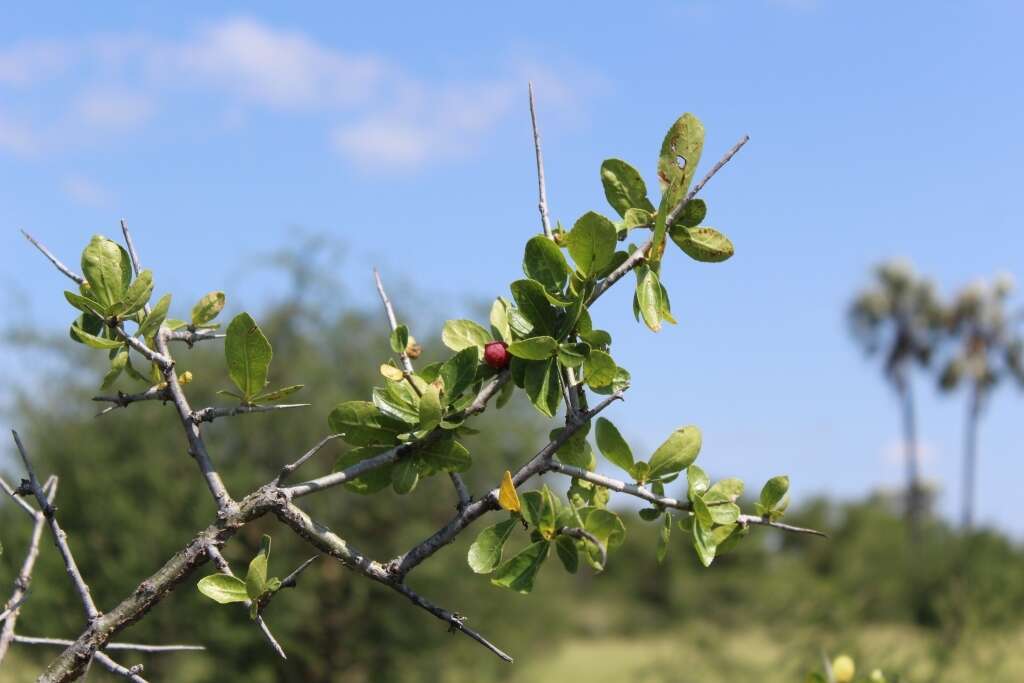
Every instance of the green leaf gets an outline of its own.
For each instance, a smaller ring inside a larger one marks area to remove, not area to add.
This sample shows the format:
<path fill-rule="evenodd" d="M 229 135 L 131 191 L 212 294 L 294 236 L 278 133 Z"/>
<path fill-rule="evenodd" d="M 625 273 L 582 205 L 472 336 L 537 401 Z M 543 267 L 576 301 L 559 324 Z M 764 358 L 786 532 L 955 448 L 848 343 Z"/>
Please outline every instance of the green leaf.
<path fill-rule="evenodd" d="M 692 227 L 699 225 L 704 219 L 707 213 L 707 206 L 704 200 L 699 198 L 694 198 L 688 201 L 678 219 L 669 229 L 679 226 Z"/>
<path fill-rule="evenodd" d="M 574 575 L 578 570 L 579 563 L 578 550 L 574 539 L 566 535 L 560 535 L 556 537 L 555 546 L 556 552 L 566 571 Z"/>
<path fill-rule="evenodd" d="M 375 387 L 372 392 L 373 404 L 385 415 L 411 425 L 417 425 L 420 419 L 419 410 L 419 398 L 408 383 L 403 379 L 394 381 L 388 380 L 385 387 Z"/>
<path fill-rule="evenodd" d="M 713 520 L 707 505 L 701 497 L 697 496 L 691 499 L 691 504 L 693 508 L 693 514 L 703 528 L 710 530 L 713 525 Z"/>
<path fill-rule="evenodd" d="M 419 411 L 419 429 L 423 431 L 428 431 L 432 430 L 440 424 L 442 417 L 442 409 L 438 388 L 433 385 L 428 385 L 420 398 Z"/>
<path fill-rule="evenodd" d="M 227 604 L 239 602 L 245 602 L 249 599 L 247 594 L 245 582 L 237 577 L 226 574 L 213 574 L 202 578 L 197 584 L 197 589 L 205 596 L 221 604 Z"/>
<path fill-rule="evenodd" d="M 407 457 L 399 460 L 393 464 L 391 475 L 391 481 L 393 489 L 397 494 L 404 495 L 410 493 L 417 485 L 419 474 L 416 464 L 412 458 Z"/>
<path fill-rule="evenodd" d="M 70 329 L 70 334 L 73 339 L 93 348 L 102 349 L 115 349 L 120 348 L 124 345 L 124 341 L 118 341 L 109 339 L 88 333 L 76 324 L 73 324 Z"/>
<path fill-rule="evenodd" d="M 95 235 L 82 253 L 81 264 L 83 274 L 90 287 L 92 298 L 107 308 L 123 299 L 132 279 L 132 268 L 129 255 L 121 246 L 106 237 Z"/>
<path fill-rule="evenodd" d="M 731 241 L 725 235 L 710 227 L 686 227 L 681 226 L 672 228 L 670 235 L 673 241 L 688 255 L 695 260 L 703 262 L 719 262 L 727 260 L 734 254 L 734 247 Z"/>
<path fill-rule="evenodd" d="M 540 527 L 545 503 L 543 495 L 540 491 L 529 491 L 519 494 L 522 516 L 527 525 L 536 529 Z"/>
<path fill-rule="evenodd" d="M 666 511 L 664 517 L 664 522 L 659 532 L 658 542 L 656 552 L 656 557 L 658 564 L 663 563 L 667 555 L 672 527 L 672 516 L 670 512 Z"/>
<path fill-rule="evenodd" d="M 409 342 L 409 332 L 407 326 L 403 325 L 399 325 L 390 333 L 390 345 L 394 353 L 401 354 L 405 352 Z"/>
<path fill-rule="evenodd" d="M 696 459 L 701 447 L 701 431 L 695 426 L 685 426 L 674 431 L 668 438 L 655 452 L 649 460 L 651 478 L 659 478 L 665 475 L 678 472 L 687 467 Z"/>
<path fill-rule="evenodd" d="M 594 212 L 588 212 L 578 219 L 566 238 L 568 249 L 579 271 L 585 275 L 593 275 L 605 267 L 613 257 L 617 240 L 617 232 L 613 223 L 605 217 Z"/>
<path fill-rule="evenodd" d="M 650 473 L 650 468 L 649 464 L 643 461 L 636 461 L 629 470 L 630 475 L 636 482 L 641 483 L 647 481 Z"/>
<path fill-rule="evenodd" d="M 480 574 L 489 574 L 500 564 L 503 547 L 518 522 L 514 517 L 498 523 L 483 530 L 477 537 L 470 547 L 467 558 L 469 565 L 474 572 Z"/>
<path fill-rule="evenodd" d="M 652 269 L 657 270 L 664 250 L 667 214 L 683 199 L 686 194 L 700 159 L 704 137 L 704 129 L 699 120 L 688 112 L 678 119 L 669 130 L 663 142 L 658 162 L 658 174 L 663 193 L 656 222 L 649 259 Z"/>
<path fill-rule="evenodd" d="M 110 387 L 123 371 L 127 364 L 129 355 L 127 348 L 123 346 L 115 352 L 111 360 L 111 365 L 110 369 L 105 376 L 102 383 L 101 388 L 106 389 Z"/>
<path fill-rule="evenodd" d="M 268 403 L 277 401 L 302 389 L 305 386 L 300 384 L 298 385 L 290 385 L 285 387 L 261 394 L 250 400 L 253 404 L 261 403 Z"/>
<path fill-rule="evenodd" d="M 584 340 L 594 348 L 601 349 L 607 348 L 611 344 L 612 340 L 611 336 L 606 330 L 594 329 L 585 331 L 581 330 L 579 334 L 580 338 Z"/>
<path fill-rule="evenodd" d="M 470 468 L 472 460 L 468 450 L 452 437 L 447 437 L 421 447 L 418 452 L 418 456 L 424 467 L 421 473 L 427 475 L 442 471 L 449 472 L 464 472 Z"/>
<path fill-rule="evenodd" d="M 648 328 L 655 332 L 661 331 L 661 318 L 662 304 L 661 295 L 662 291 L 660 282 L 656 273 L 648 268 L 637 269 L 636 301 L 641 317 Z"/>
<path fill-rule="evenodd" d="M 171 300 L 171 294 L 166 294 L 160 298 L 139 326 L 136 335 L 147 339 L 152 337 L 158 332 L 166 317 Z"/>
<path fill-rule="evenodd" d="M 611 356 L 607 353 L 601 350 L 593 349 L 584 362 L 583 367 L 585 379 L 588 385 L 594 388 L 606 386 L 615 379 L 617 367 Z"/>
<path fill-rule="evenodd" d="M 779 510 L 780 505 L 783 501 L 789 488 L 789 476 L 777 476 L 768 480 L 763 487 L 759 499 L 758 513 L 763 516 L 767 515 L 771 516 L 773 512 L 780 512 L 785 509 Z"/>
<path fill-rule="evenodd" d="M 575 368 L 582 366 L 590 352 L 591 348 L 590 345 L 584 342 L 579 342 L 575 343 L 564 343 L 559 345 L 557 354 L 559 363 L 567 367 Z"/>
<path fill-rule="evenodd" d="M 634 457 L 629 446 L 613 423 L 603 417 L 596 420 L 596 437 L 598 448 L 608 461 L 627 472 L 631 472 L 634 462 Z"/>
<path fill-rule="evenodd" d="M 741 513 L 740 508 L 734 503 L 718 503 L 716 504 L 708 504 L 707 507 L 711 520 L 716 524 L 721 525 L 730 525 L 737 522 Z M 703 502 L 708 503 L 707 498 L 705 497 Z"/>
<path fill-rule="evenodd" d="M 367 495 L 375 493 L 387 487 L 391 482 L 391 475 L 392 465 L 386 465 L 369 471 L 343 484 L 348 489 L 358 494 Z M 350 449 L 338 458 L 334 467 L 335 472 L 343 470 L 367 459 L 374 457 L 390 450 L 391 446 L 369 446 Z"/>
<path fill-rule="evenodd" d="M 250 600 L 256 601 L 266 591 L 268 563 L 271 544 L 271 537 L 264 534 L 261 539 L 261 548 L 250 562 L 245 580 L 246 591 Z"/>
<path fill-rule="evenodd" d="M 445 401 L 450 403 L 474 383 L 477 368 L 479 364 L 479 355 L 475 346 L 469 346 L 460 351 L 441 365 L 438 375 L 444 380 Z"/>
<path fill-rule="evenodd" d="M 555 339 L 549 336 L 540 336 L 513 342 L 509 345 L 508 350 L 513 356 L 528 360 L 544 360 L 554 356 L 558 348 L 558 344 Z"/>
<path fill-rule="evenodd" d="M 586 470 L 592 470 L 597 466 L 591 447 L 586 439 L 589 423 L 574 432 L 561 446 L 557 452 L 557 456 L 561 462 Z M 564 429 L 560 427 L 550 432 L 549 437 L 552 441 L 559 438 Z"/>
<path fill-rule="evenodd" d="M 449 320 L 445 323 L 442 333 L 442 341 L 446 346 L 454 351 L 460 351 L 472 347 L 478 349 L 478 358 L 482 358 L 483 347 L 488 342 L 492 340 L 489 332 L 478 324 L 470 320 L 459 319 L 455 320 Z"/>
<path fill-rule="evenodd" d="M 627 209 L 623 216 L 623 226 L 627 231 L 634 228 L 651 226 L 654 221 L 654 210 L 652 206 L 650 211 L 638 208 L 633 208 Z"/>
<path fill-rule="evenodd" d="M 228 326 L 225 341 L 225 354 L 230 378 L 241 392 L 245 402 L 249 402 L 252 398 L 260 393 L 267 384 L 268 369 L 272 358 L 272 350 L 271 345 L 249 313 L 244 312 L 237 315 Z"/>
<path fill-rule="evenodd" d="M 553 241 L 542 235 L 538 235 L 530 239 L 526 245 L 523 263 L 523 270 L 527 278 L 537 281 L 549 292 L 560 292 L 564 289 L 570 270 L 561 250 Z"/>
<path fill-rule="evenodd" d="M 629 208 L 638 208 L 648 211 L 653 214 L 654 208 L 647 196 L 647 188 L 642 178 L 637 170 L 625 161 L 614 159 L 605 159 L 601 167 L 601 178 L 606 198 L 611 206 L 623 217 Z"/>
<path fill-rule="evenodd" d="M 533 328 L 533 336 L 550 335 L 555 334 L 556 318 L 555 310 L 547 300 L 544 287 L 538 281 L 527 279 L 514 281 L 510 286 L 511 291 L 519 312 Z M 510 323 L 515 330 L 514 319 L 510 318 Z"/>
<path fill-rule="evenodd" d="M 617 514 L 605 509 L 594 508 L 589 511 L 585 518 L 585 528 L 595 536 L 608 547 L 616 547 L 624 543 L 626 532 L 625 525 Z"/>
<path fill-rule="evenodd" d="M 193 307 L 191 313 L 191 325 L 198 326 L 204 325 L 215 319 L 225 306 L 226 299 L 224 291 L 212 291 L 203 296 Z"/>
<path fill-rule="evenodd" d="M 692 534 L 693 544 L 698 557 L 702 564 L 706 567 L 710 566 L 715 558 L 716 550 L 713 540 L 711 531 L 707 529 L 698 521 L 696 516 L 692 516 L 689 521 L 689 530 Z"/>
<path fill-rule="evenodd" d="M 397 435 L 409 429 L 400 421 L 382 414 L 373 403 L 362 401 L 349 401 L 337 405 L 327 418 L 333 433 L 341 433 L 344 440 L 352 446 L 391 445 L 397 443 Z"/>
<path fill-rule="evenodd" d="M 709 503 L 720 502 L 735 502 L 742 494 L 744 490 L 744 484 L 742 480 L 735 478 L 727 478 L 720 481 L 710 487 L 704 497 Z"/>
<path fill-rule="evenodd" d="M 696 465 L 692 465 L 687 469 L 688 491 L 688 498 L 691 502 L 698 498 L 702 498 L 708 489 L 710 481 L 708 476 L 703 469 Z"/>
<path fill-rule="evenodd" d="M 551 418 L 557 412 L 561 393 L 560 384 L 560 376 L 556 359 L 550 359 L 546 361 L 536 361 L 528 362 L 525 370 L 524 387 L 527 394 L 534 406 L 543 414 Z"/>
<path fill-rule="evenodd" d="M 527 594 L 532 590 L 536 574 L 548 555 L 550 543 L 544 539 L 531 544 L 514 556 L 497 567 L 494 578 L 490 581 L 493 585 L 510 589 L 520 593 Z"/>
<path fill-rule="evenodd" d="M 512 341 L 512 335 L 509 323 L 508 308 L 508 303 L 500 297 L 493 302 L 490 312 L 489 318 L 492 328 L 492 332 L 495 339 L 504 341 L 508 343 Z"/>
<path fill-rule="evenodd" d="M 95 316 L 104 317 L 107 313 L 106 308 L 98 302 L 88 297 L 77 294 L 69 291 L 65 291 L 64 295 L 66 299 L 72 306 L 86 314 L 91 314 Z"/>
<path fill-rule="evenodd" d="M 143 270 L 135 280 L 129 286 L 119 306 L 117 306 L 117 315 L 122 317 L 130 315 L 142 309 L 148 302 L 152 293 L 153 287 L 153 278 L 151 270 Z"/>

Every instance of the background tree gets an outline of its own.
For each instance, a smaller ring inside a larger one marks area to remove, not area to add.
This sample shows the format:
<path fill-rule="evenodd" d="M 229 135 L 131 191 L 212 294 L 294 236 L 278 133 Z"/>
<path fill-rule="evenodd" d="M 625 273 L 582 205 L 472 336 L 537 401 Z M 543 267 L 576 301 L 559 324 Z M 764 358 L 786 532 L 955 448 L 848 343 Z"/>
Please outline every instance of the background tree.
<path fill-rule="evenodd" d="M 875 267 L 873 283 L 857 295 L 850 306 L 848 316 L 854 338 L 869 355 L 882 357 L 884 376 L 899 397 L 906 477 L 906 515 L 912 527 L 916 525 L 925 503 L 925 493 L 921 477 L 915 408 L 911 371 L 913 366 L 927 366 L 937 343 L 942 317 L 942 309 L 931 282 L 918 276 L 909 264 L 899 261 L 890 261 Z"/>
<path fill-rule="evenodd" d="M 966 384 L 968 399 L 964 425 L 961 523 L 966 530 L 973 526 L 978 452 L 978 435 L 979 423 L 994 389 L 1005 379 L 1013 379 L 1019 386 L 1024 387 L 1024 339 L 1020 334 L 1021 313 L 1014 314 L 1008 311 L 1008 301 L 1013 288 L 1013 279 L 1004 273 L 996 277 L 991 284 L 980 281 L 964 287 L 954 298 L 947 313 L 946 330 L 954 349 L 944 364 L 939 375 L 939 386 L 945 392 L 951 392 Z"/>

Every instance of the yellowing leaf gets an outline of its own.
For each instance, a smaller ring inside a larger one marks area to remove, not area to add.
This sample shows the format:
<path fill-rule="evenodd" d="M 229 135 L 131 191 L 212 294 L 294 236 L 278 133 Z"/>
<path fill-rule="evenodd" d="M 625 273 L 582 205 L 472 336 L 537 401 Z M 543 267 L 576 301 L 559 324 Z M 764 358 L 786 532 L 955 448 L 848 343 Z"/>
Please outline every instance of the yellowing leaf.
<path fill-rule="evenodd" d="M 503 476 L 499 491 L 498 501 L 500 506 L 508 511 L 518 513 L 521 509 L 521 505 L 514 483 L 513 483 L 510 471 L 506 470 Z"/>
<path fill-rule="evenodd" d="M 404 376 L 402 371 L 393 365 L 389 364 L 382 364 L 380 367 L 380 374 L 386 378 L 395 381 L 401 381 Z"/>

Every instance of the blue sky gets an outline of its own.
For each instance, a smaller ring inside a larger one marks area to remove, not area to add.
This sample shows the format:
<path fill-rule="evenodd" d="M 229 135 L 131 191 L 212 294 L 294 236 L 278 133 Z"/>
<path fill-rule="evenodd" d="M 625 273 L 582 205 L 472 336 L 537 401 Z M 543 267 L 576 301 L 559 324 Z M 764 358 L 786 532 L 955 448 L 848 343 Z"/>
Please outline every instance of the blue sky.
<path fill-rule="evenodd" d="M 1004 269 L 1024 278 L 1024 212 L 1019 201 L 1023 151 L 1019 123 L 1024 98 L 1019 41 L 1024 6 L 1013 2 L 839 2 L 835 0 L 720 1 L 667 3 L 518 3 L 504 13 L 475 4 L 306 4 L 301 10 L 251 2 L 198 8 L 69 4 L 59 10 L 10 6 L 0 27 L 0 248 L 7 311 L 56 330 L 69 320 L 60 278 L 22 241 L 18 228 L 30 230 L 71 263 L 92 232 L 116 233 L 118 219 L 126 216 L 159 288 L 186 302 L 213 288 L 226 288 L 231 301 L 257 310 L 280 282 L 244 277 L 246 259 L 295 239 L 296 228 L 331 233 L 350 248 L 339 276 L 354 303 L 372 302 L 371 263 L 379 266 L 389 282 L 409 284 L 456 318 L 518 276 L 522 243 L 539 228 L 525 82 L 536 83 L 552 215 L 568 224 L 588 209 L 606 210 L 597 171 L 603 157 L 627 158 L 652 180 L 655 155 L 666 127 L 684 110 L 698 114 L 706 126 L 705 167 L 746 132 L 752 141 L 706 189 L 710 223 L 733 238 L 738 254 L 724 265 L 695 264 L 676 251 L 665 266 L 679 325 L 654 336 L 631 321 L 628 291 L 614 291 L 596 307 L 616 335 L 616 359 L 634 374 L 632 396 L 611 416 L 644 452 L 678 424 L 698 423 L 705 432 L 703 460 L 712 472 L 757 481 L 781 472 L 791 473 L 797 499 L 823 490 L 851 498 L 900 477 L 898 426 L 892 394 L 850 341 L 842 316 L 845 304 L 879 259 L 902 255 L 936 280 L 943 292 Z M 1000 389 L 983 424 L 979 519 L 1024 534 L 1013 508 L 1023 472 L 1024 400 L 1015 389 Z M 939 400 L 923 377 L 918 383 L 926 475 L 944 489 L 940 507 L 953 516 L 957 508 L 962 397 Z M 3 371 L 20 372 L 7 352 Z"/>

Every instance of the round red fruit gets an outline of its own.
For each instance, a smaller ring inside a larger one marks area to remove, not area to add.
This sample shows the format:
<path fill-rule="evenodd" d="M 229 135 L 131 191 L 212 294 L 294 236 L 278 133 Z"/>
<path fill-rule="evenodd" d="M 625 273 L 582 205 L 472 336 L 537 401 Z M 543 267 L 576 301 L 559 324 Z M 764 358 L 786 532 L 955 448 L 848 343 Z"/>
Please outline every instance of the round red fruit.
<path fill-rule="evenodd" d="M 505 342 L 499 341 L 493 341 L 486 344 L 484 348 L 484 360 L 490 367 L 500 370 L 508 367 L 510 360 L 510 355 L 508 352 L 508 346 Z"/>

